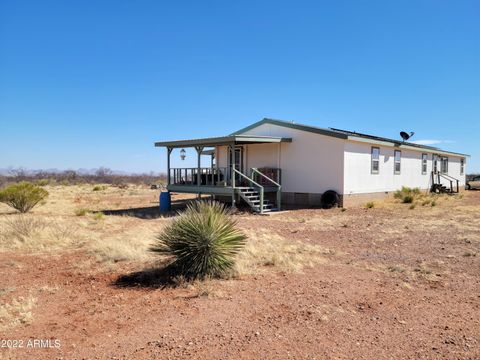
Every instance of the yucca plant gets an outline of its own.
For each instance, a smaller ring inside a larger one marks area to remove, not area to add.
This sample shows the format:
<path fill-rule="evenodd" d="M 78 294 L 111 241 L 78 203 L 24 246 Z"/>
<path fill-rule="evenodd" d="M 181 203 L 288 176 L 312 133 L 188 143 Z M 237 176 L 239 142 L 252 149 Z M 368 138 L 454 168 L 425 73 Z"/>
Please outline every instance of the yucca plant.
<path fill-rule="evenodd" d="M 171 268 L 178 274 L 190 279 L 221 276 L 234 266 L 234 256 L 244 247 L 246 236 L 236 228 L 236 223 L 223 204 L 216 202 L 203 202 L 199 201 L 188 205 L 187 209 L 171 222 L 157 238 L 157 243 L 150 249 L 154 252 L 173 257 Z"/>

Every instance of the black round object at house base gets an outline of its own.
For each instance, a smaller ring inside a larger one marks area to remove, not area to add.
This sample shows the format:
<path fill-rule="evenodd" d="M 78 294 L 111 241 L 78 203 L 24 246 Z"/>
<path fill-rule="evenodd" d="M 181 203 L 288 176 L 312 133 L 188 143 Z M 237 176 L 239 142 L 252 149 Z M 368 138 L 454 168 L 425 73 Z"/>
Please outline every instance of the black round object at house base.
<path fill-rule="evenodd" d="M 323 208 L 328 209 L 338 206 L 340 202 L 340 198 L 337 192 L 336 192 L 332 190 L 327 190 L 329 191 L 324 192 L 321 197 L 321 204 Z"/>

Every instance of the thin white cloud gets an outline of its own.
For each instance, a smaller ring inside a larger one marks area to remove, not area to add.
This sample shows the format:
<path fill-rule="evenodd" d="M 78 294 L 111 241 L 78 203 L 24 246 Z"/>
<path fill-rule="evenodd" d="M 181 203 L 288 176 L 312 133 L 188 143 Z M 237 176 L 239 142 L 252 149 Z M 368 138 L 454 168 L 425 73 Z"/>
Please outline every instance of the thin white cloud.
<path fill-rule="evenodd" d="M 430 139 L 426 139 L 424 140 L 420 140 L 410 141 L 413 143 L 421 145 L 432 145 L 443 144 L 447 144 L 454 143 L 454 141 L 450 140 L 446 140 Z"/>
<path fill-rule="evenodd" d="M 442 143 L 442 140 L 435 140 L 431 139 L 429 140 L 420 140 L 410 141 L 413 143 L 421 145 L 433 145 Z"/>

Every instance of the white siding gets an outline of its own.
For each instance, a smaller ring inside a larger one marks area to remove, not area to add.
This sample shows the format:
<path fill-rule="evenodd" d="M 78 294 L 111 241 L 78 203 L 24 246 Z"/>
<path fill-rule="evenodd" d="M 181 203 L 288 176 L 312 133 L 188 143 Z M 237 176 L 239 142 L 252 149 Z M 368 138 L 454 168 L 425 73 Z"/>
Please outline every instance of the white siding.
<path fill-rule="evenodd" d="M 280 148 L 281 144 L 274 143 L 276 144 L 251 144 L 246 146 L 245 163 L 247 169 L 254 168 L 260 168 L 264 167 L 281 168 L 279 160 L 280 160 L 281 150 Z"/>
<path fill-rule="evenodd" d="M 344 141 L 339 139 L 304 131 L 271 124 L 263 124 L 244 133 L 250 135 L 286 137 L 292 138 L 292 143 L 282 143 L 278 154 L 278 144 L 249 145 L 247 151 L 247 167 L 278 166 L 282 169 L 282 190 L 286 192 L 321 193 L 331 189 L 343 194 L 343 157 Z"/>
<path fill-rule="evenodd" d="M 460 169 L 461 167 L 460 162 L 461 158 L 457 157 L 449 156 L 448 170 L 448 174 L 453 177 L 460 180 L 460 186 L 465 186 L 466 182 L 466 159 L 464 160 L 465 162 L 465 168 L 464 166 L 465 171 L 464 174 L 460 174 Z"/>
<path fill-rule="evenodd" d="M 280 144 L 276 143 L 271 144 L 255 144 L 243 145 L 243 155 L 244 173 L 250 176 L 250 169 L 255 167 L 256 168 L 268 167 L 279 168 L 279 160 Z M 219 146 L 217 149 L 217 163 L 220 168 L 228 166 L 228 146 Z"/>
<path fill-rule="evenodd" d="M 431 184 L 432 158 L 432 153 L 420 150 L 416 151 L 408 149 L 380 146 L 364 143 L 350 141 L 345 144 L 345 175 L 344 182 L 345 194 L 351 194 L 392 191 L 399 189 L 403 186 L 412 187 L 417 187 L 423 189 L 428 189 Z M 465 176 L 460 174 L 460 157 L 449 156 L 448 175 L 460 180 L 460 186 L 465 185 Z M 380 148 L 380 168 L 378 174 L 371 174 L 371 150 L 372 146 L 376 146 Z M 401 171 L 399 175 L 394 173 L 394 150 L 401 150 Z M 427 173 L 422 175 L 422 153 L 427 153 Z M 443 184 L 447 184 L 446 180 L 442 180 Z"/>
<path fill-rule="evenodd" d="M 227 147 L 225 146 L 220 146 L 215 150 L 217 150 L 216 155 L 216 163 L 218 167 L 227 167 L 228 165 Z"/>
<path fill-rule="evenodd" d="M 415 150 L 348 140 L 344 140 L 309 132 L 271 124 L 263 124 L 242 134 L 251 135 L 286 137 L 292 138 L 292 143 L 270 144 L 259 144 L 244 146 L 244 170 L 247 174 L 251 167 L 278 167 L 282 169 L 283 192 L 314 193 L 322 193 L 327 190 L 334 190 L 341 194 L 356 194 L 394 191 L 404 186 L 426 189 L 430 187 L 432 164 L 432 151 L 424 149 Z M 460 186 L 465 186 L 465 174 L 460 174 L 460 157 L 449 155 L 448 175 L 460 180 Z M 378 174 L 371 174 L 371 146 L 380 147 L 380 161 Z M 217 163 L 219 167 L 226 167 L 228 163 L 227 158 L 227 147 L 217 147 Z M 401 150 L 401 174 L 394 174 L 394 149 Z M 427 174 L 422 174 L 422 153 L 427 153 Z M 440 161 L 437 168 L 440 169 Z M 449 185 L 446 181 L 442 183 Z"/>

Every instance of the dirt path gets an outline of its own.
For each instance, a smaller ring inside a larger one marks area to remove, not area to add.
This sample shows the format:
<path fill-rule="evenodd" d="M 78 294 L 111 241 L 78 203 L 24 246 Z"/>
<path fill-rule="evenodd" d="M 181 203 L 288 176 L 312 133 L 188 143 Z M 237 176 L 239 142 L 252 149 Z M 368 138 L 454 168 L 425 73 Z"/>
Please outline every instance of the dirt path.
<path fill-rule="evenodd" d="M 480 359 L 480 195 L 478 191 L 459 201 L 428 209 L 393 208 L 333 210 L 311 210 L 293 211 L 267 217 L 244 215 L 238 217 L 240 227 L 269 233 L 329 249 L 324 262 L 298 272 L 282 272 L 273 268 L 234 280 L 211 280 L 205 287 L 186 285 L 173 288 L 120 287 L 113 284 L 118 277 L 143 268 L 142 264 L 122 263 L 110 271 L 94 269 L 96 263 L 82 250 L 69 250 L 53 255 L 24 255 L 16 253 L 0 253 L 1 288 L 15 290 L 4 296 L 5 302 L 16 296 L 32 295 L 37 301 L 31 311 L 33 320 L 0 333 L 0 339 L 60 339 L 60 349 L 0 349 L 0 358 L 37 359 L 164 359 L 192 358 L 207 359 L 279 359 Z"/>

